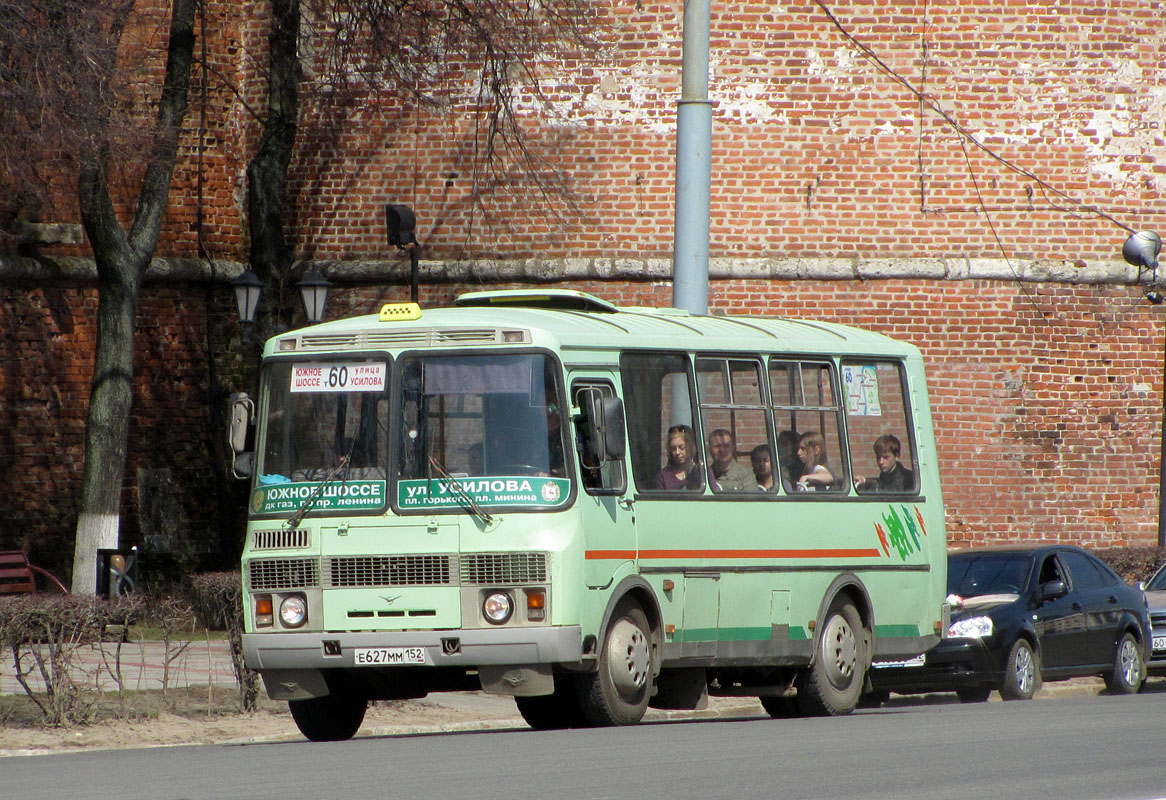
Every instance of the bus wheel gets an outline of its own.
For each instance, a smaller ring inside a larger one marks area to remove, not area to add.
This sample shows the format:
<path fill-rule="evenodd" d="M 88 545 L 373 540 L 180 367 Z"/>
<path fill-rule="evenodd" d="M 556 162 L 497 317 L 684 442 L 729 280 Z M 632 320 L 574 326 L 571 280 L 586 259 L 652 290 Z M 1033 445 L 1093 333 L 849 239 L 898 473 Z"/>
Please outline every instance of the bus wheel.
<path fill-rule="evenodd" d="M 555 680 L 555 689 L 552 695 L 528 697 L 517 696 L 514 698 L 519 712 L 530 727 L 537 730 L 550 730 L 585 726 L 587 722 L 582 710 L 576 683 L 576 675 L 556 675 Z"/>
<path fill-rule="evenodd" d="M 350 739 L 357 731 L 363 721 L 368 702 L 364 696 L 350 691 L 334 691 L 328 695 L 310 699 L 289 701 L 289 710 L 298 728 L 305 737 L 312 741 L 338 741 Z"/>
<path fill-rule="evenodd" d="M 850 602 L 843 601 L 833 604 L 827 614 L 813 665 L 800 671 L 795 681 L 798 707 L 804 714 L 818 716 L 837 716 L 851 713 L 857 705 L 865 679 L 866 649 L 867 637 L 857 610 Z"/>
<path fill-rule="evenodd" d="M 654 654 L 647 617 L 638 605 L 627 603 L 618 608 L 605 635 L 596 673 L 580 676 L 580 695 L 583 713 L 590 724 L 598 726 L 635 724 L 644 716 L 651 695 L 654 666 Z"/>

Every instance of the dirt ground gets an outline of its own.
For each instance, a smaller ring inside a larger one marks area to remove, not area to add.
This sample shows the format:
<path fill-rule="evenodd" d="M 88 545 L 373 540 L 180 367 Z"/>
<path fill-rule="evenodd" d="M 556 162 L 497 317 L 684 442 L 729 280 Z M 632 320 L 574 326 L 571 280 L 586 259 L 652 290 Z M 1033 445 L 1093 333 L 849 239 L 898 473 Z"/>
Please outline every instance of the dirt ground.
<path fill-rule="evenodd" d="M 221 711 L 228 704 L 220 697 L 209 707 L 219 709 L 208 713 L 206 690 L 172 691 L 164 709 L 148 708 L 137 702 L 115 714 L 105 713 L 89 724 L 52 728 L 41 725 L 35 709 L 25 697 L 4 697 L 0 703 L 0 756 L 27 755 L 66 751 L 120 749 L 174 745 L 303 739 L 284 704 L 261 698 L 258 711 L 248 714 Z M 511 700 L 474 693 L 457 693 L 412 701 L 379 702 L 371 705 L 358 736 L 443 730 L 476 730 L 488 728 L 525 726 Z"/>

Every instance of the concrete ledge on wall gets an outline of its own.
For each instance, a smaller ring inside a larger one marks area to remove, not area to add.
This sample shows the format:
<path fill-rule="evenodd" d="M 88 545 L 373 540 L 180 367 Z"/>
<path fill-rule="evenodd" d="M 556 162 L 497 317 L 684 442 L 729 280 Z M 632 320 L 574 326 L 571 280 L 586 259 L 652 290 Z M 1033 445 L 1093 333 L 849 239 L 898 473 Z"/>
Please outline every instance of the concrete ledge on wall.
<path fill-rule="evenodd" d="M 1137 283 L 1138 270 L 1120 261 L 1014 260 L 954 257 L 942 258 L 715 258 L 710 261 L 711 280 L 877 280 L 900 279 L 954 281 L 977 280 L 1129 285 Z M 436 284 L 476 282 L 549 284 L 565 280 L 664 281 L 671 279 L 671 258 L 626 256 L 614 258 L 423 260 L 419 266 L 422 283 Z M 0 255 L 0 282 L 31 280 L 96 280 L 96 269 L 92 258 Z M 337 283 L 409 283 L 409 262 L 404 258 L 339 261 L 318 260 L 296 267 L 314 266 Z M 212 268 L 205 260 L 181 258 L 157 258 L 152 263 L 145 276 L 146 281 L 206 281 L 211 280 Z M 216 260 L 214 267 L 215 282 L 231 282 L 246 268 L 242 262 Z"/>

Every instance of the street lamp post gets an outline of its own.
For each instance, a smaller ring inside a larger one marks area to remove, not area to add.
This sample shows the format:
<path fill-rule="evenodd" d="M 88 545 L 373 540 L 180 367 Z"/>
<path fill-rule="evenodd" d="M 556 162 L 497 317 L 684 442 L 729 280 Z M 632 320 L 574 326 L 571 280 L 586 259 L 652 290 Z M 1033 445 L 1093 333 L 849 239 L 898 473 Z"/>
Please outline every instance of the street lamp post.
<path fill-rule="evenodd" d="M 409 251 L 410 259 L 410 296 L 411 302 L 418 303 L 419 291 L 419 245 L 415 234 L 416 220 L 414 212 L 407 206 L 399 204 L 387 204 L 385 208 L 389 244 Z"/>
<path fill-rule="evenodd" d="M 1163 297 L 1157 286 L 1158 255 L 1162 245 L 1160 237 L 1154 231 L 1138 231 L 1130 235 L 1123 245 L 1122 253 L 1126 261 L 1132 265 L 1138 267 L 1138 281 L 1140 285 L 1143 272 L 1151 273 L 1152 287 L 1146 292 L 1146 297 L 1152 304 L 1159 305 L 1163 303 Z M 1160 436 L 1158 547 L 1166 547 L 1166 353 L 1164 353 L 1163 376 L 1163 412 Z"/>

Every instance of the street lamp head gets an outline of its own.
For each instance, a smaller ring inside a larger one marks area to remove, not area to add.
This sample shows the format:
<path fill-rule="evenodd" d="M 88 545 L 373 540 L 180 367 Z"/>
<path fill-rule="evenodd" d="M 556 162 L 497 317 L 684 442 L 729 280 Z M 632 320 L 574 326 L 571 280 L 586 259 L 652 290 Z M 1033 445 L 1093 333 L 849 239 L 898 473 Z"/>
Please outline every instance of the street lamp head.
<path fill-rule="evenodd" d="M 309 322 L 315 324 L 323 320 L 328 291 L 332 285 L 317 268 L 312 267 L 296 285 L 300 290 L 306 316 Z"/>
<path fill-rule="evenodd" d="M 245 269 L 232 283 L 236 297 L 239 322 L 243 324 L 248 324 L 254 322 L 258 304 L 263 286 L 263 282 L 249 269 Z"/>
<path fill-rule="evenodd" d="M 1122 252 L 1124 258 L 1128 263 L 1141 269 L 1153 270 L 1157 268 L 1157 257 L 1161 249 L 1161 240 L 1158 234 L 1152 231 L 1138 231 L 1130 235 L 1123 245 Z"/>

